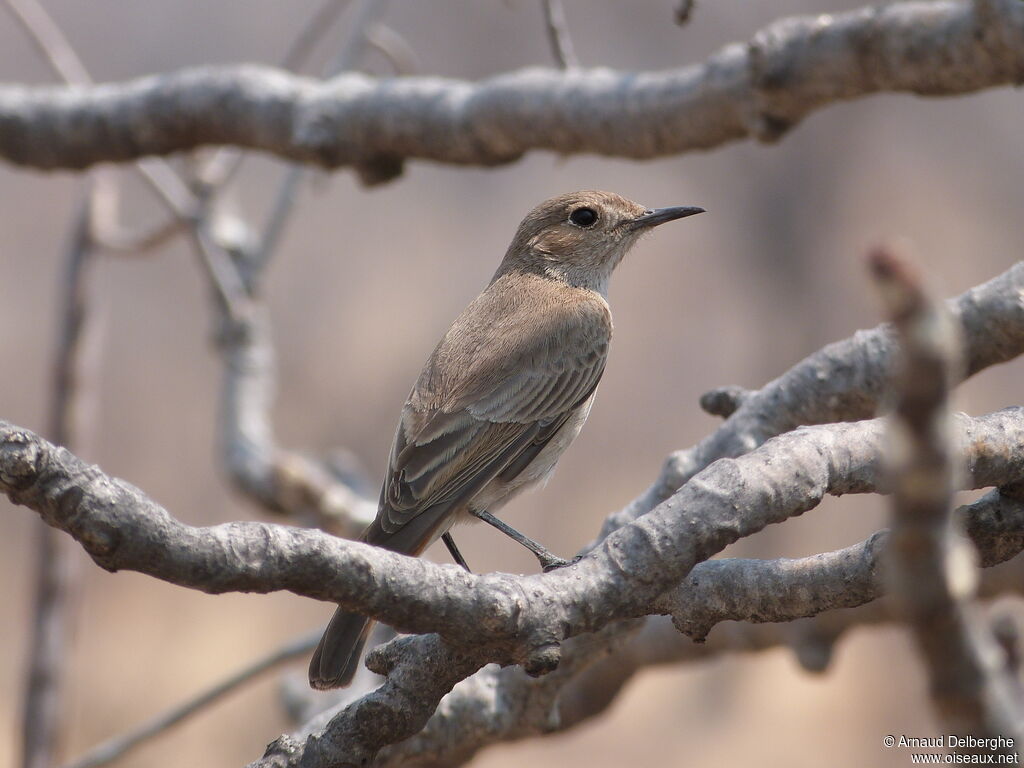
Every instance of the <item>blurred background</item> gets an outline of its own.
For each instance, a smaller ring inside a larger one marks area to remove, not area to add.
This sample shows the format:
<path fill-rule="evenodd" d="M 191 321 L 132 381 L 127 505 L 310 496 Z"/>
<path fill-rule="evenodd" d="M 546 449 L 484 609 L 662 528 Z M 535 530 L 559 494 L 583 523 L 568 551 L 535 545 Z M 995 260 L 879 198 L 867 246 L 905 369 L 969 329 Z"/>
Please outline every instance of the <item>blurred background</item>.
<path fill-rule="evenodd" d="M 1020 92 L 1003 89 L 952 100 L 883 95 L 817 112 L 773 147 L 741 142 L 706 153 L 647 162 L 534 154 L 511 166 L 484 170 L 411 163 L 399 182 L 366 191 L 349 172 L 318 173 L 305 186 L 267 280 L 281 377 L 274 418 L 282 445 L 323 454 L 341 445 L 355 452 L 375 486 L 382 474 L 399 409 L 425 358 L 448 324 L 488 281 L 522 215 L 541 199 L 577 188 L 607 188 L 652 206 L 701 204 L 710 213 L 658 230 L 618 270 L 610 295 L 617 331 L 601 391 L 586 428 L 547 487 L 508 506 L 505 517 L 564 556 L 591 540 L 606 514 L 623 506 L 653 481 L 667 452 L 694 444 L 718 424 L 696 406 L 700 393 L 724 383 L 756 388 L 822 345 L 877 323 L 878 311 L 864 274 L 863 255 L 878 240 L 906 236 L 941 292 L 950 296 L 991 278 L 1019 259 L 1024 233 L 1024 155 L 1019 144 L 1024 107 Z M 902 630 L 856 630 L 843 639 L 827 672 L 811 676 L 784 649 L 644 672 L 603 717 L 566 734 L 487 749 L 472 763 L 478 768 L 525 765 L 682 765 L 904 766 L 908 756 L 881 746 L 886 733 L 931 737 L 942 732 L 930 713 L 922 670 Z M 94 396 L 79 454 L 145 491 L 182 520 L 197 526 L 266 516 L 229 489 L 215 453 L 215 408 L 221 371 L 210 342 L 212 312 L 195 258 L 180 239 L 151 256 L 102 258 L 90 287 L 99 347 L 87 385 Z M 298 634 L 324 625 L 332 608 L 290 595 L 211 597 L 130 573 L 107 574 L 79 555 L 74 648 L 69 668 L 68 758 L 172 705 Z M 97 81 L 117 80 L 201 64 L 277 62 L 316 4 L 311 0 L 178 0 L 46 0 Z M 42 431 L 56 334 L 62 253 L 84 184 L 76 173 L 43 174 L 0 164 L 0 417 Z M 648 71 L 696 62 L 781 16 L 858 8 L 849 0 L 822 6 L 799 0 L 760 4 L 726 0 L 698 5 L 688 27 L 672 24 L 672 2 L 621 3 L 565 0 L 576 51 L 584 65 Z M 552 63 L 539 1 L 406 3 L 394 1 L 385 20 L 415 48 L 422 73 L 475 80 L 523 66 Z M 271 676 L 121 761 L 122 766 L 243 766 L 289 726 L 278 705 L 279 676 Z M 14 765 L 30 613 L 34 514 L 3 501 L 0 570 L 0 768 Z M 727 555 L 799 557 L 850 545 L 885 525 L 880 500 L 847 496 L 735 545 Z M 960 390 L 956 407 L 975 415 L 1020 402 L 1018 362 L 985 372 Z M 535 571 L 533 557 L 489 529 L 460 534 L 462 552 L 477 570 Z M 0 12 L 0 80 L 32 84 L 53 81 L 19 27 Z M 237 187 L 240 210 L 252 217 L 265 211 L 284 166 L 266 157 L 250 160 Z M 134 176 L 125 172 L 127 221 L 155 222 L 162 212 Z M 387 66 L 371 55 L 369 70 L 384 73 Z"/>

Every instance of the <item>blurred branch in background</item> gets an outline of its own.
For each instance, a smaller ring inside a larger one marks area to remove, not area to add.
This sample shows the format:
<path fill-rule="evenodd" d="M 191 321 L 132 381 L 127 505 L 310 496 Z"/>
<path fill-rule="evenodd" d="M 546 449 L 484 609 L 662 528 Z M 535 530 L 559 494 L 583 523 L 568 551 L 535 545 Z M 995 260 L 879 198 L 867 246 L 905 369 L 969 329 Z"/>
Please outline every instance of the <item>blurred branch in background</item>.
<path fill-rule="evenodd" d="M 118 222 L 119 195 L 117 182 L 109 168 L 94 172 L 84 194 L 81 211 L 74 224 L 68 251 L 60 329 L 48 431 L 55 443 L 73 448 L 78 442 L 74 421 L 86 316 L 85 280 L 97 250 L 130 253 L 155 249 L 189 227 L 212 282 L 222 298 L 219 305 L 257 323 L 254 311 L 239 312 L 237 295 L 243 282 L 240 276 L 232 283 L 233 268 L 219 243 L 203 236 L 212 210 L 193 197 L 174 170 L 162 159 L 145 159 L 134 166 L 170 210 L 173 218 L 149 232 L 126 232 Z M 251 428 L 248 434 L 264 438 L 247 457 L 272 456 L 261 468 L 265 473 L 256 482 L 274 479 L 268 493 L 256 497 L 275 510 L 303 513 L 307 523 L 318 520 L 309 510 L 326 510 L 326 520 L 339 532 L 355 533 L 372 517 L 373 505 L 315 462 L 276 450 L 266 418 L 270 410 L 272 385 L 272 356 L 267 338 L 254 331 L 242 336 L 249 344 L 227 366 L 236 379 L 247 384 L 250 397 L 234 400 L 252 407 L 235 422 Z M 63 669 L 70 650 L 67 610 L 71 563 L 63 536 L 50 526 L 41 526 L 38 537 L 34 619 L 22 724 L 24 768 L 48 768 L 55 764 L 61 732 Z M 36 0 L 5 0 L 8 9 L 56 75 L 69 84 L 84 87 L 93 83 L 87 69 L 58 24 Z M 301 65 L 344 6 L 339 0 L 329 0 L 305 27 L 285 58 L 286 65 Z M 335 63 L 347 67 L 351 58 L 359 53 L 364 29 L 376 20 L 384 3 L 364 0 L 358 4 L 355 23 Z M 255 273 L 265 265 L 288 212 L 276 210 L 256 256 Z M 234 173 L 229 163 L 223 166 L 220 183 L 227 184 Z M 346 529 L 344 516 L 355 510 L 355 521 Z M 203 200 L 209 200 L 217 188 L 207 185 Z M 253 286 L 252 275 L 246 275 L 245 288 Z M 209 166 L 226 162 L 216 156 Z M 130 737 L 118 749 L 134 743 Z"/>
<path fill-rule="evenodd" d="M 237 218 L 226 218 L 212 203 L 239 170 L 244 154 L 236 148 L 219 149 L 188 184 L 162 158 L 140 160 L 135 166 L 170 211 L 173 219 L 151 232 L 136 234 L 122 231 L 117 222 L 117 191 L 90 206 L 95 234 L 94 241 L 116 252 L 157 247 L 179 232 L 187 233 L 214 292 L 220 312 L 218 341 L 223 351 L 226 373 L 222 416 L 223 454 L 228 472 L 240 488 L 267 510 L 293 515 L 307 524 L 325 525 L 338 533 L 355 536 L 372 518 L 375 507 L 349 481 L 320 462 L 277 447 L 269 417 L 274 395 L 274 357 L 269 338 L 269 319 L 258 298 L 260 277 L 279 241 L 304 171 L 296 165 L 286 175 L 261 238 L 253 243 L 247 224 Z M 57 73 L 81 88 L 93 82 L 84 65 L 55 22 L 35 0 L 8 0 L 13 11 Z M 386 5 L 382 0 L 361 0 L 355 4 L 352 24 L 327 70 L 329 75 L 350 67 L 363 51 L 366 31 L 377 23 Z M 283 60 L 286 66 L 302 66 L 347 4 L 342 0 L 328 0 L 302 29 Z M 116 183 L 108 178 L 103 182 L 108 188 Z"/>
<path fill-rule="evenodd" d="M 316 647 L 320 632 L 313 635 L 303 636 L 283 646 L 180 705 L 161 714 L 137 728 L 98 745 L 72 762 L 66 764 L 63 768 L 95 768 L 118 759 L 140 745 L 166 732 L 186 719 L 199 713 L 266 673 L 278 669 L 290 661 L 309 653 Z"/>
<path fill-rule="evenodd" d="M 22 768 L 50 768 L 58 761 L 63 734 L 65 669 L 71 648 L 69 605 L 71 600 L 73 557 L 59 531 L 43 524 L 37 531 L 33 616 L 21 726 Z M 77 416 L 83 400 L 95 392 L 82 392 L 82 384 L 87 324 L 87 279 L 95 257 L 93 226 L 98 201 L 116 196 L 107 173 L 94 173 L 69 234 L 59 306 L 60 316 L 53 369 L 47 431 L 57 444 L 80 449 L 81 429 Z M 52 18 L 35 0 L 6 0 L 6 7 L 56 75 L 68 83 L 89 84 L 89 77 L 82 63 Z"/>
<path fill-rule="evenodd" d="M 881 297 L 898 334 L 901 351 L 896 380 L 897 401 L 889 430 L 893 481 L 892 528 L 888 553 L 892 588 L 921 651 L 929 673 L 933 700 L 947 732 L 983 740 L 985 744 L 946 745 L 956 751 L 978 756 L 998 754 L 1014 760 L 1023 743 L 1020 681 L 1016 680 L 990 628 L 974 601 L 977 577 L 975 549 L 952 528 L 951 501 L 963 463 L 972 466 L 972 456 L 951 438 L 955 432 L 946 400 L 961 368 L 961 333 L 950 315 L 925 294 L 921 279 L 907 263 L 885 248 L 872 252 L 869 262 Z"/>
<path fill-rule="evenodd" d="M 38 530 L 32 635 L 29 646 L 27 685 L 22 716 L 22 765 L 26 768 L 49 768 L 56 764 L 63 733 L 65 668 L 71 649 L 69 610 L 71 585 L 72 556 L 61 532 L 43 524 Z M 82 391 L 83 355 L 87 349 L 97 352 L 98 346 L 88 347 L 85 342 L 87 327 L 87 278 L 95 256 L 90 234 L 93 194 L 85 195 L 71 232 L 65 260 L 61 300 L 58 304 L 61 313 L 54 363 L 47 431 L 56 443 L 72 448 L 79 446 L 81 434 L 78 416 L 83 399 L 95 393 Z"/>
<path fill-rule="evenodd" d="M 491 166 L 515 161 L 530 150 L 544 149 L 567 155 L 585 153 L 640 159 L 705 149 L 748 137 L 775 142 L 810 113 L 826 105 L 884 91 L 946 97 L 1019 82 L 1024 76 L 1024 5 L 1018 0 L 980 0 L 976 2 L 898 3 L 841 14 L 784 19 L 763 29 L 746 44 L 729 45 L 700 65 L 657 73 L 617 73 L 606 70 L 521 71 L 474 83 L 432 77 L 382 81 L 353 73 L 321 82 L 258 65 L 191 69 L 92 89 L 0 87 L 0 158 L 34 168 L 78 168 L 223 144 L 271 152 L 287 160 L 333 168 L 351 165 L 368 185 L 398 178 L 406 159 L 427 159 L 445 163 Z M 71 122 L 77 126 L 73 139 L 62 129 Z"/>
<path fill-rule="evenodd" d="M 578 68 L 579 64 L 568 28 L 564 7 L 561 0 L 542 0 L 547 36 L 556 64 L 563 70 Z"/>
<path fill-rule="evenodd" d="M 212 225 L 201 219 L 198 228 L 211 227 L 213 235 L 233 256 L 225 268 L 231 270 L 249 308 L 243 313 L 232 313 L 226 305 L 217 302 L 218 346 L 225 367 L 220 412 L 220 443 L 225 467 L 238 488 L 267 509 L 293 516 L 298 522 L 322 527 L 344 536 L 355 537 L 373 520 L 377 503 L 360 493 L 357 487 L 335 474 L 323 463 L 277 447 L 270 418 L 275 388 L 275 367 L 268 312 L 261 297 L 262 276 L 281 240 L 286 223 L 293 210 L 299 188 L 307 172 L 301 165 L 292 165 L 285 172 L 261 235 L 254 240 L 249 225 L 238 219 L 229 223 L 216 217 L 216 211 L 208 206 L 206 218 L 213 217 Z M 381 19 L 387 4 L 382 0 L 357 0 L 344 40 L 324 71 L 327 78 L 354 67 L 367 46 L 366 35 Z"/>

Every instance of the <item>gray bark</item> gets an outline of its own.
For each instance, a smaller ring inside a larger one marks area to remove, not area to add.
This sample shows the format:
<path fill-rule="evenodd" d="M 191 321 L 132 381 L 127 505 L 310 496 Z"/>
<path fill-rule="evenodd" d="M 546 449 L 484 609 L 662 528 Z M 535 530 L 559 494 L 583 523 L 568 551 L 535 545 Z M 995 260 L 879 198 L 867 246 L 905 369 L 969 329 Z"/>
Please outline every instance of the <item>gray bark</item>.
<path fill-rule="evenodd" d="M 1024 6 L 1017 0 L 980 0 L 976 2 L 905 2 L 846 13 L 780 20 L 757 32 L 749 42 L 728 45 L 701 64 L 662 72 L 623 73 L 605 69 L 523 70 L 476 83 L 433 77 L 378 79 L 351 73 L 322 82 L 262 66 L 205 67 L 91 87 L 44 87 L 0 86 L 0 156 L 13 163 L 44 169 L 72 169 L 223 144 L 269 152 L 298 163 L 355 168 L 369 184 L 398 177 L 406 159 L 489 166 L 512 162 L 531 150 L 546 150 L 565 155 L 583 153 L 642 159 L 704 149 L 747 138 L 773 142 L 811 113 L 829 104 L 884 91 L 930 96 L 952 96 L 1024 81 Z"/>

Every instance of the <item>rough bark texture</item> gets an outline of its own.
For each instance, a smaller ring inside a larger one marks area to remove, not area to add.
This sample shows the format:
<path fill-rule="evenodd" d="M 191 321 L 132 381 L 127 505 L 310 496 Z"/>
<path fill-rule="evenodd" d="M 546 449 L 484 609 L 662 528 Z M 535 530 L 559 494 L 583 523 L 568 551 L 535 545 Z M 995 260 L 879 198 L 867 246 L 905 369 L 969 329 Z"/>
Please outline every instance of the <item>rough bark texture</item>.
<path fill-rule="evenodd" d="M 699 451 L 701 466 L 673 493 L 649 494 L 608 519 L 580 562 L 559 571 L 533 576 L 475 575 L 308 530 L 251 522 L 199 528 L 183 525 L 139 491 L 24 430 L 0 421 L 0 487 L 12 500 L 36 510 L 46 522 L 71 534 L 103 568 L 136 570 L 170 582 L 208 592 L 285 590 L 367 613 L 403 631 L 428 634 L 397 639 L 371 653 L 366 664 L 387 678 L 383 687 L 308 722 L 299 732 L 274 743 L 260 765 L 400 764 L 421 748 L 446 763 L 458 762 L 486 744 L 569 726 L 596 709 L 570 704 L 563 720 L 560 697 L 593 669 L 610 695 L 625 678 L 602 671 L 601 659 L 640 632 L 644 615 L 670 612 L 680 629 L 699 638 L 721 620 L 784 621 L 869 602 L 883 593 L 876 571 L 884 533 L 847 549 L 797 561 L 704 561 L 737 539 L 811 509 L 827 494 L 876 492 L 885 479 L 881 458 L 885 424 L 880 420 L 795 427 L 803 421 L 826 421 L 860 417 L 876 407 L 893 353 L 892 333 L 884 326 L 823 349 L 757 392 L 725 395 L 724 410 L 736 409 L 709 441 L 727 448 Z M 1010 408 L 981 418 L 955 417 L 952 429 L 966 487 L 1001 487 L 961 513 L 987 564 L 1003 560 L 1021 549 L 1020 489 L 1024 476 L 1024 408 Z M 1024 351 L 1024 263 L 949 303 L 965 329 L 969 374 Z M 826 665 L 831 642 L 818 621 L 794 647 L 808 669 Z M 255 336 L 234 342 L 242 360 Z M 242 365 L 241 377 L 267 377 Z M 737 455 L 711 463 L 718 449 Z M 640 503 L 653 508 L 637 517 Z"/>
<path fill-rule="evenodd" d="M 657 481 L 618 515 L 606 520 L 605 532 L 647 512 L 715 460 L 744 454 L 771 438 L 802 425 L 869 418 L 874 416 L 885 393 L 896 347 L 890 325 L 882 325 L 827 346 L 809 356 L 759 390 L 729 397 L 728 387 L 708 394 L 706 405 L 720 410 L 719 399 L 736 406 L 716 431 L 691 448 L 674 453 L 667 460 Z M 1005 362 L 1024 352 L 1024 262 L 1018 262 L 1003 274 L 947 302 L 949 310 L 962 326 L 965 347 L 964 375 L 970 376 L 989 366 Z"/>
<path fill-rule="evenodd" d="M 353 166 L 369 184 L 399 176 L 406 158 L 488 166 L 514 161 L 532 149 L 644 159 L 709 148 L 748 137 L 772 142 L 821 106 L 880 92 L 904 92 L 927 96 L 956 95 L 1024 81 L 1024 6 L 1017 0 L 979 0 L 975 2 L 908 2 L 838 14 L 785 19 L 760 30 L 747 44 L 730 44 L 701 64 L 663 72 L 625 73 L 604 69 L 524 70 L 476 83 L 432 77 L 384 79 L 348 74 L 322 82 L 259 66 L 192 69 L 95 87 L 28 88 L 14 85 L 0 86 L 0 155 L 10 162 L 42 169 L 77 168 L 225 144 L 270 152 L 293 161 L 330 167 Z"/>
<path fill-rule="evenodd" d="M 36 509 L 46 522 L 71 533 L 102 568 L 131 569 L 206 592 L 287 590 L 366 612 L 405 631 L 442 634 L 396 640 L 371 654 L 369 665 L 389 678 L 382 689 L 348 706 L 300 744 L 290 739 L 276 743 L 266 760 L 326 764 L 344 757 L 358 764 L 382 747 L 418 732 L 453 685 L 488 662 L 521 664 L 530 674 L 541 675 L 558 668 L 565 639 L 601 631 L 615 622 L 664 610 L 657 601 L 667 587 L 680 581 L 698 564 L 740 537 L 814 507 L 826 493 L 872 492 L 878 489 L 883 425 L 878 421 L 806 427 L 776 438 L 748 455 L 715 463 L 650 513 L 614 532 L 576 565 L 542 576 L 471 575 L 453 566 L 437 565 L 311 531 L 257 523 L 235 523 L 202 529 L 183 525 L 133 487 L 108 476 L 28 432 L 6 424 L 0 427 L 0 485 L 13 501 Z M 968 464 L 970 487 L 1001 485 L 1020 480 L 1024 466 L 1024 409 L 1012 408 L 977 419 L 959 417 L 956 432 Z M 819 608 L 833 607 L 819 597 Z M 570 669 L 584 663 L 574 657 Z"/>

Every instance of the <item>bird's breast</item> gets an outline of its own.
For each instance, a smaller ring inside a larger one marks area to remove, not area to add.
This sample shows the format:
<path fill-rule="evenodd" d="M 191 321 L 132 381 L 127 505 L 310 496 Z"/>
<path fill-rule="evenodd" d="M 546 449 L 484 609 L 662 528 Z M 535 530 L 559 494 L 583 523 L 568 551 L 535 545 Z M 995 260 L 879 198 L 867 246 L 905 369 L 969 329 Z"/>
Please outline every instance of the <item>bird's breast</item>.
<path fill-rule="evenodd" d="M 469 506 L 476 510 L 486 510 L 493 513 L 521 492 L 533 487 L 544 485 L 551 476 L 561 455 L 578 436 L 589 414 L 597 390 L 571 414 L 564 424 L 532 461 L 515 477 L 506 481 L 497 478 L 493 480 L 474 497 Z M 467 519 L 476 520 L 467 514 Z"/>

